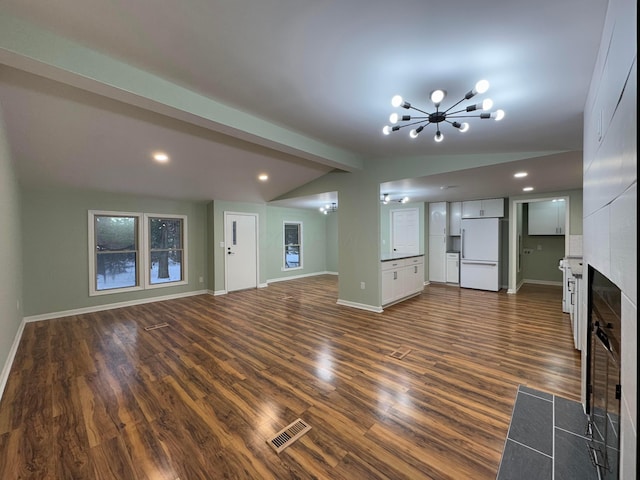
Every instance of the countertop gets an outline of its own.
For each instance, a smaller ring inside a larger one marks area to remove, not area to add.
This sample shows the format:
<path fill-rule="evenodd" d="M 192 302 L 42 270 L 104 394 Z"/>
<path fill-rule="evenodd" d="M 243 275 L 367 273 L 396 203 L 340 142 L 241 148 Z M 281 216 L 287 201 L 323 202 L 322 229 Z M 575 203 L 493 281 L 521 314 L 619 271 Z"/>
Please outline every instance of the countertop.
<path fill-rule="evenodd" d="M 572 275 L 578 277 L 582 277 L 583 273 L 583 264 L 582 257 L 564 257 L 565 266 L 566 264 L 570 270 Z"/>
<path fill-rule="evenodd" d="M 421 257 L 425 255 L 423 254 L 408 254 L 396 253 L 393 253 L 389 254 L 383 254 L 381 258 L 381 262 L 383 262 L 402 259 L 408 258 Z"/>

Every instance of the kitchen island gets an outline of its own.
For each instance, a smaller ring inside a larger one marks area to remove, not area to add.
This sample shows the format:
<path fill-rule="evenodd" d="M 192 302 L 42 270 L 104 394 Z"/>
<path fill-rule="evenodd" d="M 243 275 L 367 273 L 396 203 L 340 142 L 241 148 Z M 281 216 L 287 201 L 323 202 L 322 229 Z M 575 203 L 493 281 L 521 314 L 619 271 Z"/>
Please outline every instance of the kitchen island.
<path fill-rule="evenodd" d="M 424 254 L 396 254 L 383 255 L 381 259 L 381 303 L 383 307 L 400 302 L 421 293 L 424 286 Z"/>

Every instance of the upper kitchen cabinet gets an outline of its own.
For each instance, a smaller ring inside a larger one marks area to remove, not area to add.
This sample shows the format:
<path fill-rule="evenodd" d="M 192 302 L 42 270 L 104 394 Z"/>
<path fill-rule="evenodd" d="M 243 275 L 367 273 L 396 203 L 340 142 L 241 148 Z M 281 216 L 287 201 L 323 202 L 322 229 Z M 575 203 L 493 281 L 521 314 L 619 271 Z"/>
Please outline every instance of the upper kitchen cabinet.
<path fill-rule="evenodd" d="M 498 198 L 496 199 L 488 199 L 468 201 L 462 202 L 462 218 L 473 218 L 496 217 L 504 217 L 504 198 Z"/>
<path fill-rule="evenodd" d="M 565 201 L 555 199 L 548 201 L 532 202 L 528 204 L 528 235 L 565 235 Z"/>
<path fill-rule="evenodd" d="M 447 235 L 447 203 L 444 202 L 429 203 L 429 235 Z"/>
<path fill-rule="evenodd" d="M 462 206 L 462 202 L 451 202 L 449 206 L 449 236 L 461 236 L 461 224 Z"/>

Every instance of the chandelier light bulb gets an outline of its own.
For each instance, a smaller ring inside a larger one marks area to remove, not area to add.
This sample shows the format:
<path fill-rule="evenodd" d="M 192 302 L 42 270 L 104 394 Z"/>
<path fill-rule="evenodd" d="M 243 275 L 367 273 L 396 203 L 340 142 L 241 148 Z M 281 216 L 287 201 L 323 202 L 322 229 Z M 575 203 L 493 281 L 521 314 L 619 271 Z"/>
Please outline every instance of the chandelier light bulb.
<path fill-rule="evenodd" d="M 442 133 L 439 131 L 437 131 L 434 137 L 434 140 L 439 143 L 443 141 L 444 137 Z"/>
<path fill-rule="evenodd" d="M 398 95 L 396 95 L 392 98 L 391 102 L 392 106 L 398 108 L 396 107 L 400 107 L 403 104 L 403 100 L 402 96 Z"/>
<path fill-rule="evenodd" d="M 482 103 L 482 110 L 490 110 L 493 106 L 493 101 L 490 99 L 485 99 Z"/>
<path fill-rule="evenodd" d="M 416 129 L 412 129 L 409 133 L 409 136 L 414 139 L 418 137 L 419 134 L 418 133 Z"/>
<path fill-rule="evenodd" d="M 481 80 L 476 83 L 475 88 L 476 92 L 480 94 L 484 93 L 488 90 L 490 85 L 488 81 L 486 80 Z"/>
<path fill-rule="evenodd" d="M 389 118 L 390 123 L 394 124 L 398 124 L 397 123 L 399 119 L 399 115 L 396 113 L 392 113 Z"/>
<path fill-rule="evenodd" d="M 499 121 L 503 119 L 505 115 L 505 114 L 504 110 L 500 109 L 490 115 L 496 120 L 494 121 Z"/>
<path fill-rule="evenodd" d="M 436 106 L 440 104 L 445 97 L 445 93 L 443 90 L 437 89 L 439 90 L 434 90 L 430 95 L 431 100 Z"/>
<path fill-rule="evenodd" d="M 385 125 L 382 130 L 382 133 L 385 135 L 389 135 L 391 132 L 391 127 L 387 125 Z"/>
<path fill-rule="evenodd" d="M 469 129 L 469 125 L 467 122 L 463 122 L 460 127 L 459 130 L 461 133 L 467 132 Z"/>

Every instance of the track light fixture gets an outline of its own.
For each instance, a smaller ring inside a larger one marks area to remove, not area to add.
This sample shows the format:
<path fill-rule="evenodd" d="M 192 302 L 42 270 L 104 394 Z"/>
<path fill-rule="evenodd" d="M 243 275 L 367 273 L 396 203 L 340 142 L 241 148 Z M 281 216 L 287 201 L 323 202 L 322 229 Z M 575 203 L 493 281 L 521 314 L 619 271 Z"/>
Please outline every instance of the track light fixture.
<path fill-rule="evenodd" d="M 403 203 L 407 203 L 411 200 L 410 199 L 407 195 L 399 199 L 393 200 L 392 200 L 390 195 L 388 194 L 382 194 L 381 197 L 381 203 L 385 204 L 385 205 L 393 201 L 394 202 Z"/>
<path fill-rule="evenodd" d="M 337 205 L 335 202 L 330 204 L 326 204 L 324 207 L 320 207 L 320 212 L 326 215 L 329 213 L 332 213 L 337 211 Z"/>
<path fill-rule="evenodd" d="M 477 82 L 474 88 L 465 94 L 463 98 L 445 110 L 440 110 L 440 105 L 446 96 L 446 90 L 434 90 L 430 95 L 430 99 L 434 105 L 435 111 L 430 113 L 414 106 L 399 95 L 394 96 L 391 101 L 392 106 L 397 108 L 412 109 L 427 116 L 421 116 L 401 115 L 397 113 L 392 113 L 389 118 L 391 124 L 384 127 L 382 131 L 386 135 L 408 126 L 417 126 L 408 133 L 411 138 L 417 138 L 427 125 L 436 124 L 436 133 L 433 139 L 437 142 L 443 141 L 444 137 L 440 129 L 440 123 L 445 122 L 450 124 L 460 132 L 466 132 L 469 128 L 469 124 L 465 122 L 452 121 L 448 119 L 468 118 L 472 117 L 486 119 L 492 118 L 497 121 L 501 120 L 505 115 L 504 111 L 500 109 L 493 112 L 487 112 L 493 108 L 493 103 L 491 99 L 486 99 L 480 103 L 469 105 L 460 110 L 450 111 L 463 102 L 469 100 L 477 94 L 484 94 L 489 89 L 489 82 L 485 80 Z M 476 114 L 467 114 L 477 110 L 484 111 Z M 408 122 L 403 124 L 399 122 Z"/>

